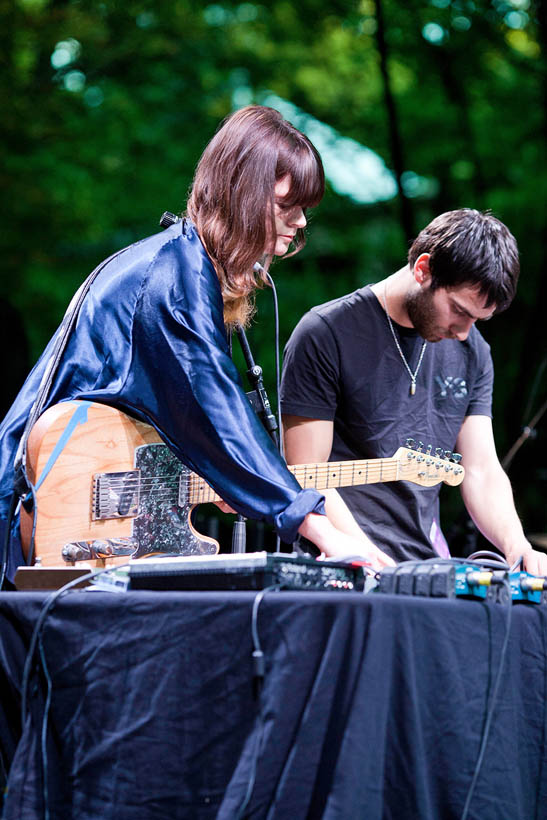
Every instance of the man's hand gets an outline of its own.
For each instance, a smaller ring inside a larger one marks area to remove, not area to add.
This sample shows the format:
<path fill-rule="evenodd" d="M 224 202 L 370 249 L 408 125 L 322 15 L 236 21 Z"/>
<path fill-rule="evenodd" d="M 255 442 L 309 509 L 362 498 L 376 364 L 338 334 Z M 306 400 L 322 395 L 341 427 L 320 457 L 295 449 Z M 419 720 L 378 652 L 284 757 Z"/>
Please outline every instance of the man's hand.
<path fill-rule="evenodd" d="M 547 576 L 547 554 L 534 549 L 528 541 L 523 541 L 518 547 L 512 548 L 508 551 L 506 557 L 509 564 L 512 565 L 522 556 L 523 560 L 523 569 L 530 574 L 537 576 Z"/>

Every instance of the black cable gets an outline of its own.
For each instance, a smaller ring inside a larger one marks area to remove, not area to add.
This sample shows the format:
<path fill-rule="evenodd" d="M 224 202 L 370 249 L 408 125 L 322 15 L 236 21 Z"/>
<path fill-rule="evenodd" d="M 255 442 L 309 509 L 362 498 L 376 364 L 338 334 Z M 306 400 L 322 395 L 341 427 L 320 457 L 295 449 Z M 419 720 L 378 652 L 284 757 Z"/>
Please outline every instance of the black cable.
<path fill-rule="evenodd" d="M 284 445 L 282 431 L 281 402 L 280 401 L 280 371 L 281 373 L 280 356 L 279 309 L 277 293 L 274 281 L 269 272 L 264 271 L 272 290 L 272 294 L 274 310 L 275 358 L 276 388 L 276 397 L 277 417 L 279 433 L 279 451 L 284 459 Z"/>
<path fill-rule="evenodd" d="M 24 667 L 21 689 L 21 726 L 25 725 L 27 717 L 28 703 L 28 691 L 33 659 L 38 645 L 42 669 L 47 683 L 47 691 L 40 739 L 43 779 L 42 783 L 44 807 L 44 819 L 49 820 L 49 794 L 47 780 L 48 765 L 47 744 L 47 733 L 50 707 L 53 687 L 52 680 L 47 667 L 42 639 L 42 633 L 46 618 L 52 608 L 59 598 L 81 583 L 108 572 L 112 571 L 112 566 L 91 571 L 69 582 L 49 595 L 43 606 L 32 634 Z M 116 570 L 129 565 L 127 561 L 125 564 L 117 565 Z"/>
<path fill-rule="evenodd" d="M 492 722 L 507 651 L 509 641 L 512 615 L 512 597 L 510 585 L 508 579 L 497 576 L 492 576 L 491 583 L 505 586 L 507 590 L 507 603 L 506 628 L 497 673 L 487 708 L 484 726 L 479 747 L 479 751 L 472 778 L 460 820 L 466 820 L 475 788 L 483 763 Z M 433 564 L 447 565 L 454 564 L 459 565 L 463 564 L 474 568 L 478 564 L 470 557 L 469 559 L 447 558 L 449 559 L 433 558 L 422 561 L 417 560 L 404 562 L 395 568 L 394 575 L 403 567 Z M 482 551 L 474 554 L 475 559 L 486 553 L 494 556 L 495 560 L 480 560 L 480 567 L 509 570 L 509 566 L 501 557 L 488 551 Z"/>
<path fill-rule="evenodd" d="M 33 658 L 36 651 L 36 646 L 41 634 L 45 620 L 51 609 L 59 598 L 81 583 L 112 570 L 112 567 L 107 567 L 89 571 L 89 572 L 74 579 L 49 595 L 44 604 L 38 618 L 32 634 L 25 662 L 21 687 L 21 722 L 23 726 L 27 717 L 27 712 L 28 690 Z M 116 565 L 116 570 L 129 565 L 127 561 L 125 564 Z"/>
<path fill-rule="evenodd" d="M 490 699 L 490 703 L 488 707 L 476 764 L 460 820 L 466 820 L 470 807 L 476 785 L 484 759 L 499 688 L 506 657 L 509 640 L 512 615 L 512 599 L 510 586 L 507 580 L 503 578 L 503 584 L 507 587 L 508 593 L 508 597 L 505 635 L 501 651 L 498 669 Z"/>
<path fill-rule="evenodd" d="M 283 460 L 286 461 L 285 456 L 282 422 L 280 394 L 280 374 L 281 370 L 280 363 L 279 338 L 279 309 L 276 289 L 274 281 L 269 272 L 265 272 L 272 290 L 272 294 L 274 310 L 274 334 L 276 393 L 277 420 L 279 433 L 278 442 L 278 446 L 279 452 Z M 278 534 L 276 536 L 276 552 L 281 552 L 281 540 Z"/>
<path fill-rule="evenodd" d="M 47 667 L 43 645 L 41 636 L 39 640 L 39 650 L 42 667 L 47 683 L 47 691 L 46 700 L 42 722 L 42 728 L 40 741 L 42 762 L 42 783 L 44 811 L 44 820 L 49 820 L 49 801 L 48 778 L 47 732 L 49 713 L 52 695 L 52 681 Z"/>
<path fill-rule="evenodd" d="M 268 271 L 261 265 L 257 262 L 254 266 L 255 271 L 260 272 L 267 280 L 271 288 L 274 311 L 274 339 L 275 361 L 276 397 L 276 412 L 279 435 L 277 444 L 280 455 L 285 460 L 282 420 L 281 412 L 280 389 L 281 366 L 280 357 L 279 307 L 277 293 L 274 281 Z M 276 551 L 278 554 L 281 550 L 281 540 L 279 535 L 276 535 Z"/>
<path fill-rule="evenodd" d="M 259 755 L 264 731 L 264 721 L 261 699 L 263 681 L 265 673 L 265 658 L 260 643 L 258 631 L 258 613 L 260 605 L 266 594 L 271 591 L 276 591 L 281 588 L 281 584 L 276 584 L 259 591 L 253 601 L 251 624 L 251 629 L 253 645 L 253 680 L 255 691 L 255 698 L 259 700 L 258 709 L 255 742 L 252 754 L 250 771 L 245 796 L 235 816 L 235 820 L 242 820 L 245 811 L 250 801 L 254 788 Z"/>

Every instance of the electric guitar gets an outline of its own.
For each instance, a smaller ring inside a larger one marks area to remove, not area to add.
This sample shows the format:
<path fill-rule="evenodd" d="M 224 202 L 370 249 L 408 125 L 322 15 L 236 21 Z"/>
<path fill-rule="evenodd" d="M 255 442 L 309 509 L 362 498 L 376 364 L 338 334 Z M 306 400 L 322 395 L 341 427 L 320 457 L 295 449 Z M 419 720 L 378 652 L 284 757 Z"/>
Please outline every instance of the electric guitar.
<path fill-rule="evenodd" d="M 21 505 L 21 530 L 23 549 L 26 559 L 32 563 L 38 558 L 43 566 L 56 566 L 91 560 L 100 563 L 117 556 L 139 557 L 153 553 L 174 553 L 185 555 L 218 553 L 219 545 L 215 540 L 196 532 L 189 518 L 195 505 L 220 500 L 220 496 L 199 476 L 183 465 L 162 441 L 155 429 L 107 405 L 77 400 L 53 405 L 38 419 L 29 436 L 27 448 L 27 474 L 34 487 L 35 509 L 28 513 Z M 431 454 L 431 446 L 424 452 L 402 447 L 390 458 L 297 465 L 289 467 L 302 487 L 322 489 L 401 480 L 406 480 L 428 487 L 444 482 L 453 486 L 462 483 L 464 467 L 446 457 L 449 453 Z"/>

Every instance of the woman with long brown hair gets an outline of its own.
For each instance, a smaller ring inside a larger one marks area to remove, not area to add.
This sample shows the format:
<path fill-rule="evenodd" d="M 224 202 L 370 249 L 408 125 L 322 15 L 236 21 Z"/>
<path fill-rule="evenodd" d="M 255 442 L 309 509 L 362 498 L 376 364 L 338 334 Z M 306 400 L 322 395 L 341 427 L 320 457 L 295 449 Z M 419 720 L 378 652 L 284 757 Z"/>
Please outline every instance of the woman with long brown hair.
<path fill-rule="evenodd" d="M 324 515 L 323 497 L 313 489 L 302 490 L 285 465 L 250 406 L 230 356 L 226 326 L 248 322 L 253 308 L 253 294 L 259 282 L 253 265 L 261 260 L 267 270 L 271 258 L 297 252 L 304 243 L 305 209 L 319 203 L 325 186 L 321 159 L 309 140 L 271 108 L 250 105 L 229 117 L 209 143 L 197 167 L 185 218 L 164 231 L 120 251 L 96 269 L 81 301 L 73 328 L 59 352 L 41 410 L 63 401 L 81 399 L 110 405 L 154 427 L 179 460 L 204 478 L 229 506 L 246 516 L 271 522 L 284 541 L 291 543 L 298 530 L 328 555 L 363 552 L 363 544 L 336 530 Z M 13 493 L 13 462 L 29 413 L 44 384 L 43 378 L 62 333 L 60 328 L 29 377 L 0 429 L 0 514 L 6 521 Z M 10 521 L 9 578 L 23 561 L 18 537 L 18 514 Z M 390 562 L 379 551 L 370 555 L 376 565 Z"/>

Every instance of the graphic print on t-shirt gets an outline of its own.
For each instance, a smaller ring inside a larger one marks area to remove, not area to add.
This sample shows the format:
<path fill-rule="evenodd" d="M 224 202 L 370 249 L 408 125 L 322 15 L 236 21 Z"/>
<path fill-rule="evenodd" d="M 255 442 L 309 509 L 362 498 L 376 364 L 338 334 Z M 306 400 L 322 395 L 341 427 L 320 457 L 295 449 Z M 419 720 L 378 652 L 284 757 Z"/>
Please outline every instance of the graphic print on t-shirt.
<path fill-rule="evenodd" d="M 465 378 L 457 376 L 455 377 L 450 375 L 448 376 L 436 375 L 435 379 L 440 391 L 436 394 L 442 398 L 465 399 L 468 394 L 467 383 Z"/>

